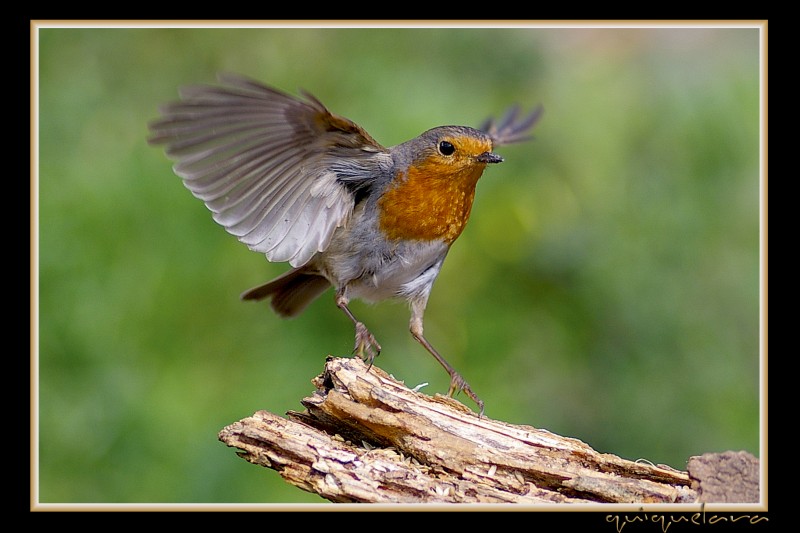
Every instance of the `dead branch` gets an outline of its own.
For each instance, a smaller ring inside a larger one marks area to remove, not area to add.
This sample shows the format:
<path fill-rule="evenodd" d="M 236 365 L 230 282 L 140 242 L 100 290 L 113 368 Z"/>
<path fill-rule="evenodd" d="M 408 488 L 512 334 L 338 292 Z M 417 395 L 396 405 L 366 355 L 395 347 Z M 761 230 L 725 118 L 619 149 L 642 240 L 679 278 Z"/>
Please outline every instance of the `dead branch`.
<path fill-rule="evenodd" d="M 638 503 L 690 503 L 704 501 L 703 494 L 724 502 L 717 492 L 719 485 L 703 490 L 702 480 L 719 475 L 719 470 L 703 471 L 710 461 L 697 462 L 699 475 L 645 462 L 631 461 L 596 451 L 577 439 L 563 437 L 535 427 L 510 424 L 479 416 L 454 399 L 437 394 L 433 397 L 411 390 L 375 366 L 369 370 L 359 358 L 328 358 L 324 373 L 313 380 L 317 390 L 301 402 L 306 411 L 287 413 L 287 419 L 262 410 L 221 430 L 219 438 L 249 462 L 276 470 L 287 482 L 334 502 L 417 503 L 581 503 L 593 502 Z M 755 491 L 737 492 L 736 497 L 758 501 L 758 460 L 751 457 L 746 468 L 733 469 L 738 481 L 751 487 L 755 471 Z"/>

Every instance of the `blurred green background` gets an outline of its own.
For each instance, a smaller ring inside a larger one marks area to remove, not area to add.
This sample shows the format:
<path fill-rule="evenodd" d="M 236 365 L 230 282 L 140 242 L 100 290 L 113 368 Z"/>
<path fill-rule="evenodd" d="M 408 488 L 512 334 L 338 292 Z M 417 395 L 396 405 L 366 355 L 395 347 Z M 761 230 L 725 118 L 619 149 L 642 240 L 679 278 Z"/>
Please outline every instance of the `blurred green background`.
<path fill-rule="evenodd" d="M 486 402 L 487 417 L 539 427 L 582 440 L 600 451 L 684 469 L 690 455 L 738 449 L 760 455 L 759 272 L 759 34 L 756 28 L 407 28 L 40 28 L 38 34 L 39 145 L 38 202 L 38 497 L 42 503 L 326 503 L 320 498 L 285 484 L 277 473 L 249 465 L 216 439 L 219 429 L 262 408 L 279 414 L 298 409 L 329 354 L 349 355 L 353 327 L 327 293 L 296 320 L 282 321 L 264 304 L 240 303 L 239 292 L 287 270 L 252 252 L 216 225 L 203 205 L 184 188 L 161 149 L 146 144 L 147 126 L 161 103 L 176 99 L 179 85 L 214 81 L 217 71 L 239 72 L 292 92 L 308 89 L 333 111 L 359 123 L 385 146 L 397 144 L 442 123 L 474 125 L 514 103 L 546 107 L 533 142 L 500 148 L 507 162 L 488 169 L 480 183 L 470 224 L 454 246 L 433 291 L 426 316 L 426 335 Z M 402 303 L 355 304 L 353 310 L 377 336 L 384 349 L 376 364 L 412 386 L 428 381 L 428 394 L 447 391 L 448 375 L 407 333 L 408 310 Z"/>

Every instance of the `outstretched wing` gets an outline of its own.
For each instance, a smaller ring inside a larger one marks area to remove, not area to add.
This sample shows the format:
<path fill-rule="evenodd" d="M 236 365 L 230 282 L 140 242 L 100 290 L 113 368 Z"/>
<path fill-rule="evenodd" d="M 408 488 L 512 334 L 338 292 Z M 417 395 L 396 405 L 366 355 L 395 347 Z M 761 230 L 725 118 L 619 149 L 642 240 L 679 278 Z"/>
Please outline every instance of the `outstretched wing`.
<path fill-rule="evenodd" d="M 175 161 L 174 170 L 190 191 L 204 202 L 218 223 L 252 250 L 264 253 L 270 261 L 288 261 L 294 267 L 302 266 L 317 252 L 326 249 L 336 228 L 346 222 L 353 209 L 356 190 L 372 181 L 379 172 L 390 165 L 390 155 L 368 133 L 348 119 L 330 113 L 320 101 L 305 92 L 300 99 L 254 81 L 234 75 L 220 75 L 223 86 L 201 85 L 181 89 L 181 100 L 161 107 L 162 118 L 150 124 L 150 144 L 166 144 L 166 154 Z"/>
<path fill-rule="evenodd" d="M 494 146 L 498 146 L 508 144 L 529 140 L 533 136 L 528 133 L 540 118 L 543 112 L 543 108 L 540 104 L 532 112 L 525 116 L 520 117 L 520 110 L 519 106 L 512 106 L 506 113 L 501 120 L 497 121 L 490 117 L 481 125 L 478 129 L 486 133 L 492 138 Z"/>

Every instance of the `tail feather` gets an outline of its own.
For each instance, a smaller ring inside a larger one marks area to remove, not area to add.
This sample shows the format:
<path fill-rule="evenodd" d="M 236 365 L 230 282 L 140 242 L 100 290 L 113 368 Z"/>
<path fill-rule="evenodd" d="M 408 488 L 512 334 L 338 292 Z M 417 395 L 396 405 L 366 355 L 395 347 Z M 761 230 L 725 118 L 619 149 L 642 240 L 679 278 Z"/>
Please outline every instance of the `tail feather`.
<path fill-rule="evenodd" d="M 266 298 L 271 298 L 271 307 L 279 315 L 286 318 L 297 316 L 315 299 L 331 286 L 330 282 L 321 275 L 298 268 L 290 271 L 266 283 L 245 291 L 240 297 L 243 300 L 262 300 Z"/>

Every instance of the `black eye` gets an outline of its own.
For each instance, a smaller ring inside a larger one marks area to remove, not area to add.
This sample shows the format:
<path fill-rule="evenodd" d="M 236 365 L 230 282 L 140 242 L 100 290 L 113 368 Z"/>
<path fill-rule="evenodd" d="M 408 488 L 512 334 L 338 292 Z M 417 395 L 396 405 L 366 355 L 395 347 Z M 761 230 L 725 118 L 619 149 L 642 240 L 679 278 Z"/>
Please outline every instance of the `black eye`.
<path fill-rule="evenodd" d="M 447 156 L 451 155 L 455 152 L 455 148 L 450 142 L 446 141 L 441 141 L 439 144 L 439 150 L 441 154 Z"/>

